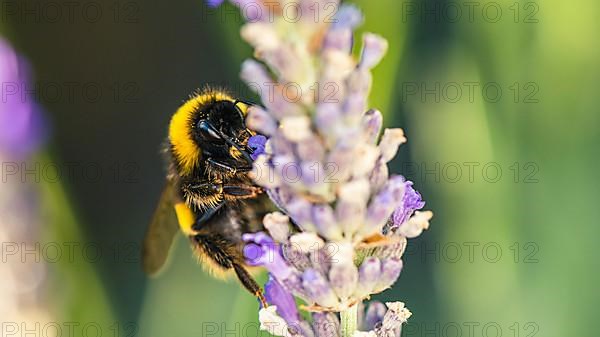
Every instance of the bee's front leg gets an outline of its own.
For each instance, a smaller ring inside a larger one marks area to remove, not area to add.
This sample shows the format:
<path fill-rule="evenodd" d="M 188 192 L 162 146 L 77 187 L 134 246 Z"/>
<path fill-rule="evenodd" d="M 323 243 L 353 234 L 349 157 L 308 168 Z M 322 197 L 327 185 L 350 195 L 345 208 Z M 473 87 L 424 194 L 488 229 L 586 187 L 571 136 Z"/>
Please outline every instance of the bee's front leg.
<path fill-rule="evenodd" d="M 231 183 L 227 184 L 219 183 L 182 183 L 182 189 L 186 198 L 195 201 L 205 207 L 200 208 L 212 207 L 216 206 L 221 201 L 225 198 L 231 200 L 238 199 L 253 198 L 264 192 L 263 189 L 257 186 L 240 183 Z"/>
<path fill-rule="evenodd" d="M 263 189 L 257 186 L 250 185 L 244 184 L 225 184 L 221 187 L 223 187 L 223 193 L 226 198 L 235 199 L 239 199 L 254 198 L 258 196 L 259 194 L 263 193 Z"/>
<path fill-rule="evenodd" d="M 223 187 L 221 183 L 196 181 L 187 181 L 181 183 L 181 189 L 187 204 L 196 206 L 199 209 L 208 209 L 215 208 L 224 201 L 223 192 Z"/>
<path fill-rule="evenodd" d="M 233 174 L 239 172 L 247 172 L 252 170 L 252 165 L 237 165 L 233 163 L 230 163 L 213 159 L 214 158 L 208 158 L 207 160 L 212 166 L 217 168 L 222 171 L 224 170 L 225 171 Z"/>

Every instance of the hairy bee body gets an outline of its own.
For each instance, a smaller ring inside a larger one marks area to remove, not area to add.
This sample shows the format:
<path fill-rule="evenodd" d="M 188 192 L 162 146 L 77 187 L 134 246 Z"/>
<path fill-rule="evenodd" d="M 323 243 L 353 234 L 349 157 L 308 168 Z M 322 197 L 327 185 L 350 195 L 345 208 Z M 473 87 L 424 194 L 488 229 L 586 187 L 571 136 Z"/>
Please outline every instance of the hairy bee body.
<path fill-rule="evenodd" d="M 166 186 L 144 241 L 143 261 L 145 272 L 155 274 L 165 262 L 177 228 L 188 237 L 195 253 L 204 267 L 214 274 L 220 275 L 228 271 L 234 271 L 244 287 L 264 302 L 260 288 L 248 273 L 244 260 L 242 234 L 263 230 L 261 222 L 263 217 L 271 208 L 271 203 L 262 189 L 256 186 L 248 174 L 252 167 L 251 150 L 246 144 L 253 133 L 246 128 L 244 121 L 247 105 L 218 90 L 206 90 L 193 96 L 180 107 L 171 119 L 166 152 L 169 163 Z"/>

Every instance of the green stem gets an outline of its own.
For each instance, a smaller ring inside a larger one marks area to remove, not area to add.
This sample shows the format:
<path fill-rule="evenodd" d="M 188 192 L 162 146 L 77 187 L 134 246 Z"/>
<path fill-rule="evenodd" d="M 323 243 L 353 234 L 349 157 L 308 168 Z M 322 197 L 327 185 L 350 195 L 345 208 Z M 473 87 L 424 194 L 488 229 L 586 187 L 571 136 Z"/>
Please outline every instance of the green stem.
<path fill-rule="evenodd" d="M 341 337 L 352 337 L 357 329 L 358 309 L 358 304 L 355 304 L 344 311 L 340 312 L 341 328 Z"/>

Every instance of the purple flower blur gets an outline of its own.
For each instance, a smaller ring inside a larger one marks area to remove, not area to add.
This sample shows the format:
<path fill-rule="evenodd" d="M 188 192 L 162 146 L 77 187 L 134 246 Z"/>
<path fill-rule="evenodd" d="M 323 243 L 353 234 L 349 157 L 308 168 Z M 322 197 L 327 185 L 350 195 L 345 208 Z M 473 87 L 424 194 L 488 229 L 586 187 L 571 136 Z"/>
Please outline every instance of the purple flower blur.
<path fill-rule="evenodd" d="M 265 147 L 267 139 L 265 136 L 261 135 L 256 135 L 251 137 L 248 141 L 248 147 L 250 147 L 253 151 L 250 157 L 254 160 L 256 160 L 259 155 L 264 153 L 265 151 Z"/>
<path fill-rule="evenodd" d="M 210 7 L 214 7 L 213 8 L 220 6 L 224 1 L 225 0 L 206 0 L 206 4 Z"/>
<path fill-rule="evenodd" d="M 22 158 L 27 156 L 37 149 L 44 137 L 45 130 L 39 105 L 29 96 L 24 95 L 25 89 L 30 91 L 29 78 L 29 66 L 25 60 L 18 55 L 6 40 L 0 38 L 0 81 L 2 85 L 2 96 L 0 100 L 0 152 L 12 157 Z"/>

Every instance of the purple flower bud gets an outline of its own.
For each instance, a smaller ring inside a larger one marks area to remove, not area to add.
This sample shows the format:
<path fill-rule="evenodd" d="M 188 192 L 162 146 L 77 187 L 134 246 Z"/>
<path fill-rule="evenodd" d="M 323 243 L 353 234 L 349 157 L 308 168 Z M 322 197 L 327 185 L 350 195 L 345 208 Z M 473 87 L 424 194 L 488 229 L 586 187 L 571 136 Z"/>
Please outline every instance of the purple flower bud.
<path fill-rule="evenodd" d="M 292 95 L 282 84 L 278 84 L 273 87 L 274 82 L 267 82 L 267 89 L 265 89 L 268 94 L 263 95 L 262 102 L 275 119 L 281 120 L 287 116 L 295 116 L 304 115 L 305 113 L 303 106 L 294 100 L 294 98 L 289 96 Z"/>
<path fill-rule="evenodd" d="M 281 155 L 277 154 L 271 158 L 271 165 L 273 168 L 273 172 L 268 172 L 274 174 L 274 180 L 279 181 L 281 185 L 287 186 L 291 189 L 297 189 L 301 188 L 298 183 L 300 176 L 300 165 L 294 155 L 290 153 L 291 154 Z"/>
<path fill-rule="evenodd" d="M 364 205 L 346 201 L 341 200 L 337 202 L 335 210 L 337 220 L 346 237 L 351 237 L 362 224 L 363 226 L 366 213 L 366 209 Z"/>
<path fill-rule="evenodd" d="M 241 66 L 241 71 L 240 76 L 248 85 L 251 89 L 260 94 L 268 91 L 270 87 L 274 82 L 267 70 L 262 64 L 254 60 L 245 60 Z M 263 96 L 263 101 L 265 98 Z"/>
<path fill-rule="evenodd" d="M 369 235 L 381 230 L 388 220 L 396 207 L 400 204 L 405 183 L 403 176 L 393 176 L 384 187 L 373 199 L 370 203 L 368 209 L 366 223 L 361 232 L 365 235 Z"/>
<path fill-rule="evenodd" d="M 312 327 L 309 322 L 302 320 L 299 323 L 290 325 L 289 327 L 289 331 L 291 335 L 291 337 L 315 337 Z"/>
<path fill-rule="evenodd" d="M 300 163 L 300 179 L 299 179 L 306 189 L 310 190 L 312 194 L 319 195 L 325 193 L 329 190 L 327 186 L 323 183 L 324 178 L 323 173 L 323 169 L 320 161 L 304 161 Z"/>
<path fill-rule="evenodd" d="M 313 269 L 308 269 L 304 271 L 302 278 L 302 285 L 312 301 L 317 304 L 324 307 L 334 307 L 338 304 L 338 300 L 335 294 L 326 279 L 319 273 Z"/>
<path fill-rule="evenodd" d="M 375 165 L 373 170 L 370 175 L 369 180 L 372 190 L 372 192 L 376 192 L 380 191 L 388 180 L 389 176 L 389 169 L 386 162 L 385 162 L 380 158 Z"/>
<path fill-rule="evenodd" d="M 282 246 L 283 254 L 286 261 L 299 271 L 303 271 L 307 269 L 312 267 L 311 261 L 307 254 L 296 244 L 290 243 L 289 242 Z"/>
<path fill-rule="evenodd" d="M 382 273 L 380 278 L 375 286 L 374 293 L 378 293 L 390 287 L 396 281 L 400 274 L 403 266 L 402 260 L 393 258 L 390 258 L 382 261 Z"/>
<path fill-rule="evenodd" d="M 287 208 L 285 205 L 290 201 L 292 197 L 288 187 L 280 186 L 275 188 L 266 190 L 269 197 L 274 203 L 278 208 L 286 212 L 287 212 Z"/>
<path fill-rule="evenodd" d="M 283 280 L 289 277 L 294 272 L 282 257 L 279 245 L 274 242 L 272 238 L 262 232 L 257 233 L 245 234 L 241 237 L 247 243 L 243 250 L 244 256 L 248 265 L 255 266 L 263 266 L 279 280 Z"/>
<path fill-rule="evenodd" d="M 316 270 L 323 275 L 327 275 L 331 267 L 331 260 L 335 259 L 333 255 L 336 253 L 335 249 L 336 245 L 333 243 L 326 243 L 323 248 L 315 251 L 310 251 L 309 257 L 312 263 L 312 268 Z"/>
<path fill-rule="evenodd" d="M 314 231 L 315 229 L 314 225 L 312 222 L 312 207 L 311 203 L 301 198 L 294 198 L 285 205 L 287 211 L 290 216 L 299 227 L 304 231 Z"/>
<path fill-rule="evenodd" d="M 318 137 L 312 135 L 301 142 L 297 143 L 297 152 L 299 157 L 302 161 L 310 163 L 311 165 L 315 165 L 320 164 L 324 157 L 325 151 L 324 147 Z M 315 171 L 321 174 L 322 174 L 322 171 Z M 315 179 L 313 180 L 317 181 L 320 179 Z M 314 169 L 317 170 L 317 168 Z"/>
<path fill-rule="evenodd" d="M 264 225 L 273 239 L 279 243 L 283 243 L 286 242 L 290 234 L 289 223 L 289 218 L 283 214 L 279 212 L 273 212 L 266 215 L 263 220 Z"/>
<path fill-rule="evenodd" d="M 370 188 L 368 180 L 363 178 L 355 179 L 346 183 L 339 187 L 338 192 L 338 196 L 340 201 L 345 201 L 354 203 L 362 205 L 366 204 L 369 199 L 370 195 Z"/>
<path fill-rule="evenodd" d="M 248 143 L 248 147 L 253 150 L 252 151 L 251 158 L 255 161 L 257 157 L 265 152 L 265 146 L 267 139 L 265 136 L 260 135 L 256 135 L 249 138 Z"/>
<path fill-rule="evenodd" d="M 391 215 L 396 204 L 392 194 L 387 191 L 384 191 L 377 194 L 368 207 L 365 228 L 361 231 L 366 235 L 374 234 L 375 232 L 379 232 Z"/>
<path fill-rule="evenodd" d="M 335 30 L 331 30 L 326 34 L 323 46 L 324 50 L 338 50 L 350 53 L 353 45 L 353 38 L 352 31 L 348 29 L 337 29 Z"/>
<path fill-rule="evenodd" d="M 340 240 L 343 238 L 341 230 L 336 221 L 333 209 L 327 204 L 320 204 L 313 207 L 312 212 L 314 222 L 320 235 L 330 240 Z"/>
<path fill-rule="evenodd" d="M 276 279 L 269 275 L 269 279 L 265 286 L 265 297 L 268 303 L 277 307 L 277 312 L 281 317 L 285 319 L 288 324 L 292 324 L 297 323 L 300 319 L 295 300 L 291 293 L 288 292 Z"/>
<path fill-rule="evenodd" d="M 376 257 L 367 257 L 359 267 L 359 277 L 357 287 L 355 294 L 356 298 L 363 298 L 371 294 L 376 286 L 381 275 L 381 264 L 380 260 Z"/>
<path fill-rule="evenodd" d="M 267 154 L 263 153 L 255 157 L 253 163 L 253 168 L 249 175 L 257 184 L 263 187 L 271 189 L 278 187 L 282 184 L 280 177 L 274 174 L 275 170 L 272 162 Z"/>
<path fill-rule="evenodd" d="M 334 133 L 335 128 L 339 126 L 341 115 L 341 111 L 339 105 L 335 103 L 327 102 L 329 103 L 319 103 L 316 108 L 316 112 L 315 121 L 317 128 L 324 134 Z"/>
<path fill-rule="evenodd" d="M 339 333 L 340 323 L 336 315 L 332 313 L 322 312 L 317 312 L 312 314 L 314 331 L 315 331 L 315 337 L 339 337 Z"/>
<path fill-rule="evenodd" d="M 356 6 L 349 4 L 342 4 L 338 9 L 336 13 L 332 27 L 333 30 L 342 29 L 344 28 L 352 30 L 362 24 L 364 19 L 362 13 Z"/>
<path fill-rule="evenodd" d="M 343 108 L 343 112 L 345 117 L 357 120 L 360 118 L 361 114 L 363 114 L 367 105 L 367 97 L 359 93 L 354 93 L 348 97 L 344 103 Z"/>
<path fill-rule="evenodd" d="M 420 194 L 412 186 L 414 182 L 406 181 L 403 195 L 402 200 L 402 204 L 397 208 L 395 210 L 392 216 L 392 219 L 394 227 L 398 227 L 409 219 L 412 214 L 417 210 L 419 210 L 424 207 L 425 203 L 422 199 Z"/>
<path fill-rule="evenodd" d="M 306 77 L 313 75 L 310 68 L 312 64 L 301 57 L 293 46 L 275 41 L 276 48 L 265 50 L 259 55 L 269 67 L 275 71 L 280 79 L 278 83 L 309 83 L 313 84 L 315 79 L 311 77 Z M 250 43 L 253 43 L 252 38 L 258 44 L 256 48 L 260 50 L 260 45 L 264 43 L 266 31 L 257 31 L 256 36 L 247 38 Z M 291 93 L 287 88 L 282 88 L 280 96 L 285 97 L 285 102 L 296 102 L 295 93 Z M 242 27 L 242 36 L 247 37 L 244 33 L 246 26 Z"/>
<path fill-rule="evenodd" d="M 363 117 L 362 124 L 363 130 L 367 143 L 371 144 L 375 144 L 381 130 L 383 122 L 383 116 L 379 110 L 372 109 L 368 111 Z"/>
<path fill-rule="evenodd" d="M 269 138 L 269 142 L 275 153 L 279 156 L 286 156 L 286 157 L 294 155 L 294 145 L 291 141 L 290 143 L 280 132 L 276 132 L 273 136 Z M 279 163 L 274 160 L 275 164 L 279 165 Z"/>
<path fill-rule="evenodd" d="M 276 121 L 264 110 L 259 107 L 253 106 L 248 109 L 248 115 L 246 121 L 247 127 L 251 129 L 259 132 L 265 135 L 272 136 L 276 131 L 278 126 Z"/>
<path fill-rule="evenodd" d="M 302 115 L 294 115 L 281 118 L 280 123 L 280 129 L 285 138 L 290 141 L 296 143 L 303 142 L 307 141 L 311 137 L 316 139 L 316 136 L 313 135 L 311 131 L 311 121 L 309 117 Z"/>
<path fill-rule="evenodd" d="M 337 182 L 341 182 L 347 180 L 350 176 L 352 172 L 352 166 L 356 158 L 354 155 L 353 147 L 347 144 L 340 144 L 335 148 L 331 151 L 327 159 L 327 163 L 331 171 L 332 175 L 327 177 Z"/>
<path fill-rule="evenodd" d="M 387 51 L 388 47 L 388 42 L 383 38 L 375 34 L 367 33 L 363 35 L 363 47 L 361 59 L 360 63 L 360 67 L 367 69 L 370 69 L 376 66 L 381 60 Z"/>
<path fill-rule="evenodd" d="M 370 303 L 370 304 L 366 312 L 363 326 L 363 330 L 372 330 L 376 328 L 377 324 L 382 322 L 385 314 L 387 310 L 386 306 L 382 303 L 378 301 L 374 301 Z"/>
<path fill-rule="evenodd" d="M 333 263 L 331 268 L 329 272 L 329 277 L 330 283 L 337 296 L 342 299 L 347 299 L 355 292 L 358 281 L 358 271 L 356 267 L 353 263 Z"/>
<path fill-rule="evenodd" d="M 331 260 L 331 267 L 329 273 L 329 280 L 332 287 L 336 294 L 343 300 L 347 299 L 355 292 L 358 279 L 358 270 L 354 263 L 354 247 L 350 242 L 335 243 L 335 250 Z"/>
<path fill-rule="evenodd" d="M 360 96 L 366 98 L 367 94 L 371 88 L 372 82 L 372 76 L 370 72 L 365 70 L 358 69 L 349 76 L 347 84 L 348 84 L 348 91 L 352 94 L 356 96 Z M 366 109 L 362 109 L 359 113 L 361 119 Z"/>

